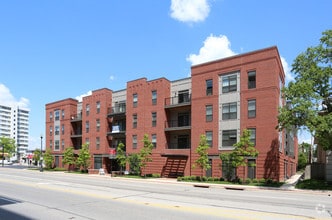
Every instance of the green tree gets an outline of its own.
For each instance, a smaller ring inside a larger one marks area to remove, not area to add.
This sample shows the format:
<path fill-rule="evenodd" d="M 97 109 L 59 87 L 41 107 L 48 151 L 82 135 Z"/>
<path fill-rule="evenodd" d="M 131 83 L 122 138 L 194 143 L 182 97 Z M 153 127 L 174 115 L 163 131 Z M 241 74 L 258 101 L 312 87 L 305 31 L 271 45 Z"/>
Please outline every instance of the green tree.
<path fill-rule="evenodd" d="M 15 140 L 11 138 L 4 137 L 0 137 L 0 146 L 4 147 L 4 153 L 7 153 L 10 158 L 14 152 L 15 154 L 16 148 Z M 2 151 L 1 152 L 2 154 Z"/>
<path fill-rule="evenodd" d="M 297 169 L 299 170 L 303 170 L 306 166 L 308 162 L 307 156 L 304 152 L 300 152 L 298 156 L 298 162 Z"/>
<path fill-rule="evenodd" d="M 134 154 L 129 155 L 128 159 L 129 161 L 130 169 L 130 173 L 136 175 L 140 175 L 140 158 L 138 154 L 136 153 L 132 153 Z"/>
<path fill-rule="evenodd" d="M 209 165 L 208 151 L 209 147 L 210 147 L 207 141 L 207 139 L 205 135 L 201 135 L 199 144 L 195 151 L 199 156 L 195 161 L 193 167 L 194 169 L 196 166 L 196 165 L 200 168 L 202 172 L 201 175 L 201 179 L 204 175 L 205 171 L 211 167 L 210 163 Z"/>
<path fill-rule="evenodd" d="M 33 154 L 33 159 L 35 162 L 34 161 L 35 165 L 37 165 L 37 162 L 40 161 L 41 157 L 41 150 L 39 149 L 35 149 L 34 153 Z"/>
<path fill-rule="evenodd" d="M 45 165 L 47 169 L 52 169 L 53 167 L 54 160 L 54 156 L 53 156 L 50 148 L 47 148 L 43 156 Z"/>
<path fill-rule="evenodd" d="M 121 142 L 120 142 L 117 147 L 116 154 L 116 159 L 120 166 L 120 171 L 123 171 L 123 169 L 126 165 L 127 161 L 127 158 L 125 149 L 125 145 Z"/>
<path fill-rule="evenodd" d="M 83 172 L 87 172 L 90 165 L 90 159 L 91 157 L 89 149 L 89 145 L 87 144 L 83 144 L 82 147 L 79 152 L 78 156 L 76 160 L 76 165 L 81 168 L 82 173 Z"/>
<path fill-rule="evenodd" d="M 282 93 L 288 104 L 278 110 L 280 113 L 278 117 L 278 129 L 304 129 L 310 132 L 324 149 L 332 149 L 332 108 L 331 85 L 332 70 L 331 66 L 332 56 L 332 30 L 328 30 L 322 33 L 319 45 L 307 48 L 305 52 L 297 56 L 292 66 L 292 71 L 295 76 L 295 82 L 290 82 L 287 87 L 283 87 Z"/>
<path fill-rule="evenodd" d="M 147 163 L 152 161 L 151 155 L 152 155 L 153 144 L 152 143 L 149 139 L 149 136 L 146 134 L 145 133 L 143 140 L 143 148 L 139 151 L 138 155 L 140 160 L 139 161 L 139 165 L 141 170 L 141 174 L 143 170 L 144 175 L 146 175 L 145 170 Z"/>
<path fill-rule="evenodd" d="M 69 147 L 65 149 L 63 159 L 63 163 L 68 165 L 68 169 L 69 171 L 74 169 L 75 161 L 74 149 L 73 147 Z"/>
<path fill-rule="evenodd" d="M 250 130 L 244 129 L 239 141 L 238 142 L 234 144 L 235 149 L 231 152 L 223 154 L 220 155 L 220 158 L 226 160 L 230 163 L 231 163 L 231 167 L 229 164 L 230 169 L 233 168 L 237 168 L 241 166 L 247 166 L 247 159 L 250 158 L 256 158 L 259 154 L 258 150 L 254 147 L 254 143 L 250 140 L 251 133 Z M 253 166 L 253 164 L 250 165 Z"/>

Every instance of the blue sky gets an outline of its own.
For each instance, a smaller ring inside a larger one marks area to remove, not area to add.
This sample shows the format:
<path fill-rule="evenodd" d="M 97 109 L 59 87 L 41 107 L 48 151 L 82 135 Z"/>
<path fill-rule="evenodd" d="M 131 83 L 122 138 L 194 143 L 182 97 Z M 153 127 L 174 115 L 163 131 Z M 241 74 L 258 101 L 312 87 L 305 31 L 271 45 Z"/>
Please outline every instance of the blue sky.
<path fill-rule="evenodd" d="M 45 104 L 67 98 L 74 98 L 87 94 L 93 90 L 105 87 L 114 90 L 125 89 L 127 81 L 146 76 L 149 80 L 163 77 L 174 80 L 189 76 L 191 65 L 232 55 L 272 46 L 277 46 L 281 55 L 288 80 L 292 80 L 291 65 L 298 54 L 305 51 L 307 47 L 317 45 L 322 32 L 332 28 L 332 19 L 331 14 L 332 0 L 291 0 L 268 1 L 228 0 L 165 0 L 161 1 L 151 0 L 124 0 L 120 1 L 112 0 L 29 0 L 1 0 L 0 5 L 0 104 L 16 103 L 30 110 L 30 149 L 40 148 L 40 134 L 45 134 Z M 310 138 L 305 135 L 301 135 L 301 141 Z"/>

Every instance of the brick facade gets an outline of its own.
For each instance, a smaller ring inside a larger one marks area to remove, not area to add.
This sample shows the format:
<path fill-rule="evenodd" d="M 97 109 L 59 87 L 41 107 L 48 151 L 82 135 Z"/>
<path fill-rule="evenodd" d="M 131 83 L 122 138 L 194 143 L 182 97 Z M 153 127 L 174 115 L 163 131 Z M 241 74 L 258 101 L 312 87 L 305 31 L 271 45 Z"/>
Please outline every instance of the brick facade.
<path fill-rule="evenodd" d="M 97 169 L 101 167 L 109 172 L 118 170 L 119 166 L 110 151 L 115 148 L 120 141 L 125 143 L 127 155 L 137 153 L 143 146 L 142 141 L 144 134 L 148 134 L 150 139 L 154 138 L 157 146 L 153 149 L 152 160 L 144 172 L 149 173 L 157 173 L 163 176 L 174 177 L 181 175 L 201 175 L 201 171 L 191 167 L 198 156 L 195 152 L 201 134 L 209 134 L 211 143 L 209 151 L 209 158 L 212 166 L 204 175 L 218 177 L 223 175 L 219 154 L 232 150 L 232 146 L 225 146 L 227 136 L 225 131 L 234 132 L 236 137 L 228 136 L 238 141 L 243 129 L 255 129 L 255 146 L 259 152 L 259 156 L 255 158 L 256 168 L 238 168 L 236 174 L 240 177 L 271 178 L 282 181 L 296 172 L 297 156 L 297 140 L 288 141 L 289 133 L 285 131 L 281 133 L 275 129 L 277 124 L 278 107 L 283 103 L 280 92 L 280 87 L 284 85 L 285 77 L 277 48 L 273 47 L 193 66 L 191 70 L 191 77 L 174 81 L 163 78 L 148 81 L 145 77 L 127 82 L 126 89 L 119 91 L 104 89 L 93 91 L 91 95 L 84 97 L 81 103 L 73 99 L 68 99 L 46 104 L 46 146 L 52 148 L 53 154 L 57 156 L 56 165 L 62 166 L 63 149 L 72 145 L 77 153 L 81 145 L 88 142 L 92 156 L 91 168 Z M 64 112 L 64 118 L 60 118 L 58 123 L 54 118 L 49 117 L 57 111 Z M 65 132 L 57 135 L 51 132 L 59 124 L 65 128 Z M 64 141 L 64 148 L 55 149 L 54 140 Z M 230 119 L 226 117 L 232 115 Z"/>

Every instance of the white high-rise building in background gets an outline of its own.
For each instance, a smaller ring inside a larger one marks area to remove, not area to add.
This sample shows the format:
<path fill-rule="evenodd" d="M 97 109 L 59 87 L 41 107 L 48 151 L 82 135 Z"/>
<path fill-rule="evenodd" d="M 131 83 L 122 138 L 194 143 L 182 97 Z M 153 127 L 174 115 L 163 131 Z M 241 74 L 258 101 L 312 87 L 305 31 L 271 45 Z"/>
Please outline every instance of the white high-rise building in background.
<path fill-rule="evenodd" d="M 25 157 L 26 153 L 28 149 L 29 137 L 29 110 L 18 106 L 9 106 L 0 104 L 0 137 L 5 137 L 14 139 L 16 144 L 16 148 L 15 152 L 10 159 L 11 161 L 20 160 Z"/>

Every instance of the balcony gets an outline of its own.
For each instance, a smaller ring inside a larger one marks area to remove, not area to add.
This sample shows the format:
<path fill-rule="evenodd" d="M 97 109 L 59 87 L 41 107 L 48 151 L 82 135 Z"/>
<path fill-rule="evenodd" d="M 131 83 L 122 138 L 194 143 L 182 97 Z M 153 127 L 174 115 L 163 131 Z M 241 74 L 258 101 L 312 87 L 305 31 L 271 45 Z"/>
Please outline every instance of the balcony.
<path fill-rule="evenodd" d="M 169 120 L 171 121 L 166 121 L 165 124 L 165 131 L 184 130 L 190 130 L 191 128 L 191 124 L 189 120 Z"/>
<path fill-rule="evenodd" d="M 168 97 L 170 98 L 165 98 L 165 108 L 168 108 L 180 106 L 186 106 L 191 105 L 191 95 L 189 93 L 185 93 L 183 94 L 179 94 L 178 96 Z"/>
<path fill-rule="evenodd" d="M 82 131 L 80 130 L 75 130 L 77 131 L 72 131 L 71 134 L 71 138 L 81 138 L 82 136 Z"/>
<path fill-rule="evenodd" d="M 126 104 L 124 103 L 120 104 L 117 104 L 113 107 L 108 109 L 108 115 L 110 116 L 120 114 L 125 114 L 126 112 Z"/>
<path fill-rule="evenodd" d="M 82 120 L 82 114 L 78 114 L 74 115 L 71 115 L 71 122 L 83 121 Z"/>
<path fill-rule="evenodd" d="M 116 125 L 115 125 L 110 128 L 109 129 L 107 133 L 107 135 L 111 135 L 114 136 L 118 135 L 120 136 L 125 135 L 125 133 L 126 131 L 124 126 Z"/>

